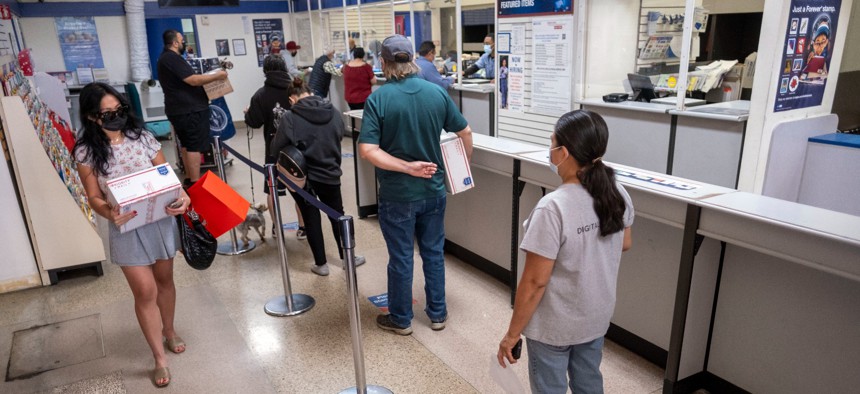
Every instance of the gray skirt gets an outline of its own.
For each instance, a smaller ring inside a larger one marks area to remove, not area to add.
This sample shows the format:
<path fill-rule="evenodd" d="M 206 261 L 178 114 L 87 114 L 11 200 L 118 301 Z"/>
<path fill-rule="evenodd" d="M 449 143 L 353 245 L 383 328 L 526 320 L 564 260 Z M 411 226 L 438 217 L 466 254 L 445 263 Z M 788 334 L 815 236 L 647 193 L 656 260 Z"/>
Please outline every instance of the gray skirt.
<path fill-rule="evenodd" d="M 161 260 L 173 258 L 178 250 L 178 232 L 176 226 L 176 219 L 171 216 L 122 234 L 114 223 L 109 223 L 109 240 L 110 256 L 113 263 L 122 266 L 145 266 L 154 264 L 156 260 Z"/>

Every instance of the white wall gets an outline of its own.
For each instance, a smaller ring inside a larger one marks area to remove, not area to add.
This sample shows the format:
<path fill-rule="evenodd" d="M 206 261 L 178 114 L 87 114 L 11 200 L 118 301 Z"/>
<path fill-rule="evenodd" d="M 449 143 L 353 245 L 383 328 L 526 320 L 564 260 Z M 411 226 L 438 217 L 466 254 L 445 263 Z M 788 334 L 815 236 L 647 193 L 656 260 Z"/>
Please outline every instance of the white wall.
<path fill-rule="evenodd" d="M 59 43 L 54 18 L 21 18 L 20 22 L 25 45 L 33 50 L 33 57 L 35 65 L 34 71 L 62 71 L 66 69 Z M 108 17 L 95 17 L 103 59 L 112 81 L 127 81 L 130 77 L 128 40 L 124 16 L 112 16 Z"/>
<path fill-rule="evenodd" d="M 258 66 L 256 54 L 255 39 L 253 34 L 252 19 L 282 19 L 284 31 L 288 34 L 291 30 L 288 13 L 278 13 L 274 14 L 251 14 L 247 15 L 248 30 L 246 34 L 241 14 L 220 14 L 208 15 L 208 25 L 203 25 L 201 18 L 205 15 L 196 15 L 198 41 L 200 45 L 200 57 L 211 57 L 215 55 L 215 39 L 229 39 L 231 55 L 229 59 L 234 63 L 234 68 L 229 71 L 229 76 L 234 92 L 225 97 L 234 121 L 242 121 L 244 117 L 243 109 L 249 105 L 251 96 L 262 86 L 265 79 L 262 68 Z M 244 38 L 247 55 L 243 56 L 233 56 L 232 40 Z M 310 44 L 301 50 L 310 50 Z M 287 52 L 282 52 L 288 56 Z"/>

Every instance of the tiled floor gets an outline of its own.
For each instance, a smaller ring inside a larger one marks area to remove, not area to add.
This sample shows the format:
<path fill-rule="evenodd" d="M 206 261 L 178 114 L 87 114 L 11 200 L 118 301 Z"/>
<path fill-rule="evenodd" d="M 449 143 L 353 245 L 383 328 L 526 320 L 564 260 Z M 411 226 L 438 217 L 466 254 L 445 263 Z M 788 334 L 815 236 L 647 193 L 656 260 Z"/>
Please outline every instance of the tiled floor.
<path fill-rule="evenodd" d="M 271 317 L 262 310 L 267 299 L 283 294 L 277 246 L 270 238 L 248 254 L 232 257 L 218 256 L 212 267 L 204 272 L 190 269 L 179 256 L 175 264 L 175 278 L 178 289 L 177 328 L 188 344 L 188 351 L 180 356 L 168 353 L 173 380 L 167 390 L 185 393 L 333 393 L 355 385 L 346 288 L 343 271 L 334 265 L 330 277 L 320 277 L 309 272 L 312 258 L 306 242 L 296 240 L 294 231 L 287 231 L 286 240 L 293 291 L 314 296 L 317 305 L 307 313 L 294 317 Z M 367 257 L 367 264 L 357 269 L 367 383 L 381 385 L 399 393 L 500 393 L 504 391 L 489 378 L 489 363 L 510 320 L 509 291 L 504 285 L 453 257 L 447 257 L 447 295 L 450 317 L 447 329 L 434 333 L 424 312 L 423 277 L 417 268 L 414 286 L 415 309 L 414 334 L 405 338 L 377 329 L 373 321 L 378 311 L 366 298 L 386 291 L 386 252 L 376 219 L 356 220 L 357 253 Z M 157 392 L 150 380 L 151 356 L 135 320 L 132 297 L 121 271 L 115 266 L 106 263 L 104 277 L 83 276 L 66 280 L 57 285 L 0 295 L 0 364 L 6 373 L 14 331 L 91 315 L 99 315 L 104 343 L 104 357 L 0 384 L 0 392 L 65 392 Z M 662 383 L 662 370 L 607 340 L 602 367 L 607 393 L 659 393 Z M 226 169 L 230 184 L 251 201 L 249 169 L 237 161 Z M 347 212 L 355 214 L 352 159 L 345 159 L 342 189 Z M 252 141 L 252 160 L 262 161 L 262 137 L 259 131 Z M 241 152 L 248 152 L 243 131 L 227 143 Z M 282 199 L 282 212 L 287 222 L 296 220 L 291 200 Z M 524 387 L 529 387 L 525 362 L 513 366 Z M 256 202 L 264 201 L 261 175 L 254 174 Z M 330 233 L 326 231 L 329 258 L 338 260 Z M 173 157 L 172 143 L 165 143 L 166 157 Z M 344 140 L 344 153 L 352 153 L 351 140 Z"/>

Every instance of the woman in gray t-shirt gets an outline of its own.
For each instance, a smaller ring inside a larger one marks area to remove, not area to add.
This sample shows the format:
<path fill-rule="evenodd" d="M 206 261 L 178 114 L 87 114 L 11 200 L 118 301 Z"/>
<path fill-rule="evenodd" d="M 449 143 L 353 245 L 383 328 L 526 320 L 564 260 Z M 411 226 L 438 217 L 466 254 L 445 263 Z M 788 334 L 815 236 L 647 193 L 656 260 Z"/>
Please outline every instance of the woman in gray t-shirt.
<path fill-rule="evenodd" d="M 603 383 L 599 368 L 602 356 L 603 338 L 608 328 L 615 304 L 617 276 L 622 252 L 632 246 L 631 230 L 634 214 L 630 196 L 615 179 L 614 170 L 603 163 L 602 156 L 606 151 L 608 136 L 607 124 L 598 114 L 585 110 L 578 110 L 563 115 L 556 124 L 549 155 L 550 167 L 563 179 L 563 184 L 540 200 L 524 224 L 525 234 L 520 248 L 526 252 L 525 268 L 519 285 L 510 326 L 499 347 L 498 360 L 503 367 L 505 358 L 514 363 L 511 350 L 523 334 L 528 347 L 531 391 L 543 393 L 565 393 L 568 387 L 575 393 L 603 393 Z"/>

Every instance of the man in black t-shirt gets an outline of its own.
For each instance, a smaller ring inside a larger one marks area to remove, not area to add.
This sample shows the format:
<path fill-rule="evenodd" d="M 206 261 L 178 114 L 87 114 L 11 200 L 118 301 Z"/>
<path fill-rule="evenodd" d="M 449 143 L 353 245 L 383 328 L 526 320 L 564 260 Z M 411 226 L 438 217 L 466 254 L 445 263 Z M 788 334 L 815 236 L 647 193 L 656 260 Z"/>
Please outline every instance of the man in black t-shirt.
<path fill-rule="evenodd" d="M 175 30 L 168 30 L 163 33 L 164 49 L 158 60 L 158 74 L 165 98 L 165 114 L 173 126 L 182 146 L 181 154 L 186 176 L 186 187 L 189 187 L 200 178 L 201 153 L 211 149 L 209 138 L 209 101 L 203 86 L 213 81 L 227 79 L 227 72 L 222 70 L 209 74 L 195 74 L 192 68 L 183 57 L 186 48 L 182 34 Z"/>

